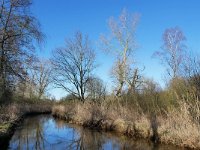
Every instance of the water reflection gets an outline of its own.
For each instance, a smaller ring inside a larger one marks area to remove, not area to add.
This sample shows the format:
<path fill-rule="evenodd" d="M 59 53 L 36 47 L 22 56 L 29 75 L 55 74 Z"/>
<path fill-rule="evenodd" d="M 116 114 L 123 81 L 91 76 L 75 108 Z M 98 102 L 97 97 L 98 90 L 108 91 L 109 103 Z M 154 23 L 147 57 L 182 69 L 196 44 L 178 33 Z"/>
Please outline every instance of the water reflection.
<path fill-rule="evenodd" d="M 49 115 L 42 115 L 40 116 L 36 116 L 25 119 L 23 124 L 16 131 L 11 140 L 9 145 L 9 149 L 24 150 L 34 149 L 37 150 L 55 150 L 59 149 L 60 150 L 64 149 L 81 150 L 94 150 L 111 149 L 116 150 L 120 149 L 125 150 L 125 149 L 146 150 L 174 150 L 178 148 L 167 146 L 155 146 L 151 143 L 149 143 L 139 140 L 128 139 L 127 137 L 116 135 L 112 133 L 107 133 L 94 131 L 80 127 L 81 126 L 72 125 L 68 124 L 64 121 L 55 119 Z"/>

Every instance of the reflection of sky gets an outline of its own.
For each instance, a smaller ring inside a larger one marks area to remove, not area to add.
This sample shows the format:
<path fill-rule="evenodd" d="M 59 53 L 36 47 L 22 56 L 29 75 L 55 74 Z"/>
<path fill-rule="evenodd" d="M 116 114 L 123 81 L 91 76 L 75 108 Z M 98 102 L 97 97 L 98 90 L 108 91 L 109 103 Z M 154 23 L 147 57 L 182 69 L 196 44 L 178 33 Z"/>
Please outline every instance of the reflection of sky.
<path fill-rule="evenodd" d="M 64 142 L 68 141 L 72 139 L 77 139 L 79 137 L 78 133 L 73 130 L 75 129 L 65 126 L 67 125 L 61 126 L 63 127 L 57 125 L 56 123 L 53 119 L 49 119 L 44 125 L 46 136 L 49 139 L 47 139 L 51 144 L 55 143 Z"/>
<path fill-rule="evenodd" d="M 23 150 L 27 149 L 32 150 L 30 149 L 53 150 L 63 150 L 70 149 L 74 150 L 76 149 L 81 150 L 79 149 L 90 150 L 111 150 L 130 149 L 130 150 L 134 149 L 139 150 L 143 149 L 148 150 L 153 150 L 152 145 L 143 141 L 134 141 L 133 139 L 129 139 L 123 136 L 118 136 L 114 134 L 109 133 L 99 132 L 92 130 L 87 129 L 80 126 L 71 125 L 61 120 L 54 120 L 53 117 L 46 115 L 39 115 L 41 116 L 30 117 L 24 120 L 24 123 L 17 129 L 12 138 L 10 142 L 9 149 L 14 149 Z M 156 150 L 165 150 L 169 149 L 173 150 L 177 150 L 177 148 L 171 148 L 168 146 L 166 147 L 162 147 Z"/>
<path fill-rule="evenodd" d="M 24 123 L 26 124 L 23 124 L 21 129 L 16 131 L 10 143 L 10 149 L 19 149 L 17 148 L 21 147 L 21 149 L 26 149 L 27 147 L 26 141 L 28 140 L 29 142 L 29 146 L 28 144 L 29 149 L 35 149 L 36 143 L 41 144 L 41 147 L 43 147 L 46 149 L 66 149 L 68 142 L 70 142 L 79 138 L 78 132 L 74 132 L 76 131 L 74 129 L 67 126 L 66 125 L 58 126 L 57 122 L 55 122 L 53 118 L 49 118 L 47 121 L 42 119 L 37 121 L 40 121 L 38 122 L 34 122 L 35 125 L 27 124 L 26 125 L 27 122 Z M 40 142 L 36 140 L 37 129 L 38 131 L 36 123 L 37 124 L 41 124 L 41 133 L 40 133 L 43 137 L 40 138 Z M 28 119 L 28 122 L 32 120 L 30 119 Z M 20 137 L 24 137 L 22 138 L 20 140 Z M 19 144 L 19 143 L 21 143 L 20 147 Z"/>

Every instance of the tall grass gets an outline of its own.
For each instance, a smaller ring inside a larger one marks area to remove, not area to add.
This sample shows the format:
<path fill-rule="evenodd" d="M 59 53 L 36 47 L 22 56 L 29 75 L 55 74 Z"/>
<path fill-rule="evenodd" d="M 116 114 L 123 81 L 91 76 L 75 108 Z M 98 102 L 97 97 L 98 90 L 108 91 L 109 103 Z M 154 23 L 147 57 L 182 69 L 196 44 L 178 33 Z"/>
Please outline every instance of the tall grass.
<path fill-rule="evenodd" d="M 41 102 L 39 103 L 34 104 L 22 103 L 13 103 L 6 105 L 1 105 L 0 108 L 0 124 L 4 123 L 13 122 L 13 121 L 18 119 L 21 116 L 25 114 L 34 113 L 40 113 L 51 112 L 52 104 L 47 102 Z"/>
<path fill-rule="evenodd" d="M 194 148 L 200 148 L 200 129 L 199 121 L 200 115 L 200 103 L 197 92 L 196 93 L 196 88 L 184 79 L 182 78 L 177 78 L 170 82 L 168 86 L 165 90 L 154 90 L 157 88 L 147 88 L 141 92 L 132 94 L 125 94 L 121 97 L 117 99 L 114 95 L 107 96 L 105 100 L 101 101 L 101 103 L 96 103 L 89 100 L 84 103 L 81 103 L 77 101 L 67 101 L 54 106 L 52 111 L 53 115 L 67 120 L 72 123 L 75 123 L 94 128 L 105 130 L 111 130 L 125 134 L 131 136 L 147 138 L 151 139 L 155 142 L 160 142 L 169 144 L 174 144 L 180 146 Z"/>

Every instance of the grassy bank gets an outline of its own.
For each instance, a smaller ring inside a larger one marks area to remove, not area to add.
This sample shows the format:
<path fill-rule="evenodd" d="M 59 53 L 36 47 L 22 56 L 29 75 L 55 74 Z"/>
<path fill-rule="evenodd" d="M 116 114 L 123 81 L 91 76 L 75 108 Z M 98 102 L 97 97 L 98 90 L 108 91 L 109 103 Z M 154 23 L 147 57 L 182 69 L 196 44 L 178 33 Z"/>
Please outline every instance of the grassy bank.
<path fill-rule="evenodd" d="M 112 102 L 108 99 L 106 102 L 99 104 L 92 102 L 85 102 L 84 104 L 80 102 L 74 102 L 62 103 L 54 106 L 52 110 L 52 114 L 56 117 L 66 120 L 70 123 L 73 123 L 101 130 L 109 131 L 113 131 L 121 133 L 131 137 L 141 138 L 145 138 L 152 141 L 157 142 L 168 144 L 172 144 L 178 146 L 190 148 L 195 148 L 200 149 L 200 133 L 199 126 L 195 123 L 191 117 L 189 110 L 189 106 L 185 103 L 181 103 L 178 108 L 172 108 L 167 112 L 154 114 L 150 113 L 146 113 L 130 106 L 124 106 L 121 104 Z"/>
<path fill-rule="evenodd" d="M 3 148 L 4 146 L 8 146 L 6 144 L 13 133 L 14 130 L 17 125 L 18 125 L 25 115 L 37 114 L 42 113 L 51 113 L 52 106 L 52 102 L 46 101 L 15 101 L 17 102 L 12 102 L 8 104 L 1 104 L 0 107 L 0 147 Z"/>

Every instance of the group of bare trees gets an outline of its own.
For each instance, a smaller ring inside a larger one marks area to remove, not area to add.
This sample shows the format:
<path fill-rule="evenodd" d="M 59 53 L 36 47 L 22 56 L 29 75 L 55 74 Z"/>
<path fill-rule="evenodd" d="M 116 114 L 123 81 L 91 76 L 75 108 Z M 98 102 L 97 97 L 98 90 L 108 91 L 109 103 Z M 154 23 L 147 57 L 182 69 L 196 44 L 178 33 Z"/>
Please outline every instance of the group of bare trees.
<path fill-rule="evenodd" d="M 137 47 L 135 36 L 137 26 L 139 19 L 139 15 L 128 13 L 126 9 L 124 9 L 118 19 L 111 17 L 108 23 L 110 31 L 110 35 L 101 35 L 101 48 L 114 56 L 115 60 L 112 69 L 112 76 L 116 85 L 114 92 L 117 97 L 119 97 L 124 94 L 135 94 L 142 90 L 148 89 L 150 91 L 157 90 L 157 87 L 153 86 L 153 82 L 148 79 L 145 79 L 141 74 L 142 69 L 137 67 L 134 53 Z M 92 73 L 95 67 L 95 58 L 94 52 L 89 43 L 89 42 L 86 36 L 85 39 L 81 33 L 77 33 L 74 39 L 67 39 L 65 47 L 57 48 L 54 52 L 52 61 L 54 73 L 54 83 L 59 87 L 64 89 L 76 97 L 83 101 L 88 97 L 95 100 L 99 97 L 105 97 L 105 88 L 100 79 L 94 77 Z M 157 56 L 165 67 L 170 80 L 173 80 L 180 77 L 189 79 L 197 84 L 200 82 L 198 64 L 196 60 L 189 56 L 189 51 L 185 43 L 186 42 L 186 38 L 182 30 L 178 27 L 173 27 L 165 30 L 163 34 L 163 44 L 160 50 L 154 53 L 154 56 Z"/>
<path fill-rule="evenodd" d="M 97 99 L 97 97 L 102 97 L 105 93 L 105 88 L 100 79 L 97 79 L 92 76 L 92 72 L 95 67 L 95 57 L 94 52 L 89 43 L 87 37 L 83 37 L 82 33 L 77 33 L 74 39 L 66 39 L 66 46 L 61 48 L 57 48 L 53 53 L 53 57 L 52 61 L 54 73 L 54 83 L 59 87 L 64 89 L 68 92 L 77 97 L 83 102 L 88 95 L 93 99 Z M 141 76 L 139 74 L 139 69 L 134 66 L 134 62 L 133 53 L 136 47 L 135 36 L 135 32 L 138 21 L 139 16 L 134 14 L 130 14 L 124 9 L 118 20 L 111 18 L 109 22 L 109 26 L 111 31 L 111 40 L 108 40 L 105 36 L 101 38 L 103 42 L 106 49 L 110 52 L 116 56 L 116 61 L 113 67 L 112 74 L 117 84 L 116 95 L 120 96 L 124 87 L 128 87 L 128 92 L 134 92 L 139 84 L 142 82 Z"/>
<path fill-rule="evenodd" d="M 40 44 L 43 40 L 44 36 L 40 29 L 40 26 L 37 20 L 30 12 L 31 0 L 1 0 L 0 3 L 0 98 L 3 99 L 15 92 L 18 95 L 24 97 L 41 99 L 41 98 L 46 92 L 50 83 L 54 82 L 57 87 L 65 89 L 66 91 L 82 101 L 83 101 L 88 97 L 95 99 L 102 97 L 105 90 L 105 88 L 101 80 L 97 78 L 93 78 L 92 73 L 95 67 L 95 54 L 93 49 L 87 36 L 82 35 L 80 32 L 77 32 L 74 38 L 66 39 L 66 46 L 62 48 L 57 48 L 53 53 L 51 61 L 44 61 L 36 57 L 35 52 L 35 43 Z"/>
<path fill-rule="evenodd" d="M 27 90 L 28 87 L 27 84 L 30 86 L 38 86 L 38 97 L 40 98 L 44 92 L 48 82 L 45 75 L 50 73 L 45 68 L 44 70 L 45 64 L 42 63 L 38 64 L 39 63 L 36 57 L 35 52 L 35 43 L 39 44 L 44 40 L 44 36 L 40 29 L 40 25 L 35 17 L 31 15 L 30 10 L 31 0 L 0 0 L 0 98 L 2 99 L 7 98 L 15 91 L 19 93 L 20 92 L 24 94 Z M 36 80 L 31 78 L 31 73 L 34 67 L 35 75 L 37 79 Z M 37 73 L 35 72 L 37 69 Z"/>
<path fill-rule="evenodd" d="M 95 52 L 87 36 L 83 35 L 81 32 L 77 32 L 74 37 L 66 39 L 65 46 L 54 49 L 51 60 L 42 60 L 37 58 L 35 54 L 35 43 L 40 44 L 43 40 L 44 36 L 40 29 L 40 26 L 37 20 L 30 12 L 31 0 L 0 0 L 0 98 L 8 96 L 10 91 L 16 91 L 19 95 L 33 97 L 40 99 L 44 96 L 50 84 L 53 83 L 58 88 L 62 88 L 63 89 L 73 96 L 84 102 L 88 98 L 95 100 L 105 99 L 106 93 L 106 89 L 105 85 L 101 79 L 95 76 L 93 71 L 96 67 L 95 61 Z M 141 70 L 136 65 L 134 54 L 137 47 L 135 35 L 138 22 L 140 17 L 136 14 L 129 13 L 124 9 L 118 19 L 111 17 L 108 23 L 110 31 L 110 34 L 101 36 L 102 48 L 114 56 L 115 60 L 112 69 L 112 76 L 116 85 L 115 90 L 115 94 L 118 98 L 124 93 L 133 94 L 137 92 L 141 87 L 145 87 L 145 82 L 144 78 L 141 74 Z M 166 29 L 163 35 L 163 44 L 160 51 L 157 51 L 154 55 L 159 57 L 164 65 L 166 66 L 168 75 L 173 79 L 186 74 L 190 77 L 191 81 L 195 80 L 195 84 L 199 84 L 200 80 L 199 74 L 200 72 L 197 65 L 199 61 L 188 56 L 186 44 L 185 45 L 186 37 L 179 27 Z M 187 61 L 191 63 L 184 63 Z"/>
<path fill-rule="evenodd" d="M 52 83 L 52 79 L 51 76 L 52 70 L 50 64 L 50 62 L 46 60 L 37 60 L 37 62 L 36 62 L 30 66 L 29 67 L 27 70 L 28 72 L 28 74 L 24 80 L 19 80 L 17 84 L 16 83 L 16 88 L 15 90 L 18 94 L 19 96 L 33 99 L 41 99 L 46 93 L 49 87 L 50 83 Z"/>
<path fill-rule="evenodd" d="M 106 98 L 107 91 L 106 86 L 103 81 L 103 80 L 97 77 L 93 77 L 95 76 L 91 77 L 90 77 L 86 86 L 87 91 L 86 89 L 86 91 L 88 95 L 88 98 L 94 101 L 99 102 L 100 102 Z"/>
<path fill-rule="evenodd" d="M 28 89 L 29 97 L 31 97 L 36 96 L 39 100 L 47 92 L 48 88 L 48 87 L 52 81 L 52 76 L 51 78 L 52 70 L 50 61 L 46 60 L 38 60 L 31 69 L 29 69 L 29 78 L 27 83 L 27 87 L 31 88 L 33 89 Z"/>

